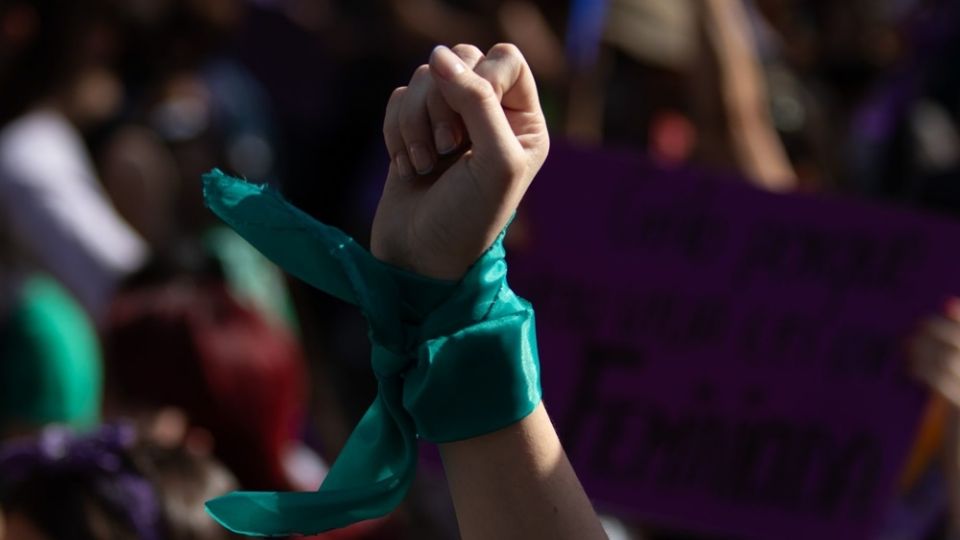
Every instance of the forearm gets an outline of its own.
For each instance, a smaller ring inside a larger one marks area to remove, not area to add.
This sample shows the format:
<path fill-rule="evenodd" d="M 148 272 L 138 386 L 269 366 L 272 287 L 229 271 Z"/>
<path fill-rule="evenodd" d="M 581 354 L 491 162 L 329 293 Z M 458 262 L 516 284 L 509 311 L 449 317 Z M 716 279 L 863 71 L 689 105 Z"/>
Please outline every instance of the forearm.
<path fill-rule="evenodd" d="M 501 539 L 571 539 L 586 540 L 607 538 L 567 458 L 544 407 L 541 403 L 530 415 L 520 422 L 496 432 L 467 440 L 440 445 L 446 472 L 462 536 L 465 540 L 494 538 Z"/>
<path fill-rule="evenodd" d="M 737 162 L 742 171 L 768 189 L 780 191 L 794 187 L 796 176 L 782 143 L 774 128 L 768 105 L 767 91 L 759 59 L 749 37 L 751 31 L 746 10 L 741 2 L 730 2 L 726 0 L 709 0 L 703 3 L 706 36 L 715 58 L 721 97 L 727 123 L 727 133 Z"/>
<path fill-rule="evenodd" d="M 565 455 L 555 431 L 541 403 L 532 312 L 529 305 L 514 296 L 505 283 L 501 234 L 547 155 L 549 137 L 530 67 L 517 47 L 500 43 L 484 54 L 473 46 L 435 47 L 428 65 L 417 69 L 408 86 L 395 89 L 385 112 L 384 138 L 392 163 L 370 237 L 373 256 L 427 277 L 459 281 L 456 292 L 421 325 L 420 333 L 428 337 L 442 318 L 457 327 L 456 311 L 468 316 L 455 332 L 432 342 L 429 362 L 412 362 L 435 367 L 434 374 L 411 374 L 404 383 L 404 406 L 416 421 L 421 439 L 455 442 L 440 445 L 463 539 L 593 539 L 606 537 Z M 469 154 L 452 154 L 453 162 L 439 167 L 410 167 L 425 150 L 446 148 L 431 138 L 437 127 L 462 127 L 465 132 L 459 141 L 470 141 Z"/>

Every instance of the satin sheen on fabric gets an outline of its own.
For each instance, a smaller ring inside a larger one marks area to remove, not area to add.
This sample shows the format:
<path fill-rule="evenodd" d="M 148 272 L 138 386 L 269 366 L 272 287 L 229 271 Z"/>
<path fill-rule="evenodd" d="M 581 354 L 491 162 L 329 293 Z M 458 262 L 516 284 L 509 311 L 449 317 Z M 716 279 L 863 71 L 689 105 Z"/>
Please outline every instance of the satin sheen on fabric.
<path fill-rule="evenodd" d="M 372 351 L 372 367 L 378 381 L 378 396 L 360 421 L 318 491 L 297 493 L 237 492 L 207 502 L 208 512 L 223 526 L 236 533 L 258 536 L 315 534 L 388 514 L 404 499 L 416 471 L 418 438 L 439 444 L 487 434 L 512 424 L 529 415 L 542 399 L 533 310 L 529 303 L 514 294 L 506 282 L 507 265 L 501 235 L 458 283 L 426 278 L 380 262 L 343 232 L 319 222 L 290 204 L 275 189 L 242 181 L 215 170 L 203 176 L 203 189 L 207 206 L 234 230 L 286 271 L 313 286 L 362 310 L 368 322 Z"/>

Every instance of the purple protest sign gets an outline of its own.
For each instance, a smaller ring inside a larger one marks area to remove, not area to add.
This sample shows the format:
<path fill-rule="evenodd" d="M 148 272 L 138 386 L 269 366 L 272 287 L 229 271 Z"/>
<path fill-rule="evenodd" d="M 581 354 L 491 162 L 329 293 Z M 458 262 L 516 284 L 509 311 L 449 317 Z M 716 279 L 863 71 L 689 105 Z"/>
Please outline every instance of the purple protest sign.
<path fill-rule="evenodd" d="M 689 170 L 662 170 L 638 158 L 556 147 L 527 197 L 516 225 L 525 247 L 510 249 L 510 285 L 536 307 L 545 400 L 585 488 L 600 508 L 668 527 L 754 539 L 871 538 L 892 501 L 895 482 L 911 444 L 925 393 L 906 376 L 900 352 L 902 341 L 919 319 L 940 309 L 949 294 L 958 292 L 960 227 L 953 222 L 843 199 L 767 194 L 738 183 Z"/>

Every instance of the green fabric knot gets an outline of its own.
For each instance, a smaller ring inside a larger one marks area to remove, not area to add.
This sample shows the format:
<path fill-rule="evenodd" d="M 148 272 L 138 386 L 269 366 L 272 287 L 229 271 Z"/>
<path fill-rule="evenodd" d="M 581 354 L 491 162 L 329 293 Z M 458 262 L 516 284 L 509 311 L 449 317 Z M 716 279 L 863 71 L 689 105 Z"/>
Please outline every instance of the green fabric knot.
<path fill-rule="evenodd" d="M 375 375 L 379 379 L 386 379 L 400 376 L 413 364 L 409 354 L 402 354 L 379 345 L 373 341 L 371 359 L 372 369 Z"/>
<path fill-rule="evenodd" d="M 514 294 L 507 284 L 503 233 L 457 283 L 431 279 L 382 263 L 340 230 L 319 222 L 286 202 L 274 189 L 247 183 L 215 170 L 204 176 L 204 197 L 209 208 L 261 252 L 291 274 L 336 297 L 360 308 L 369 323 L 372 368 L 378 382 L 378 395 L 357 426 L 318 491 L 306 493 L 236 492 L 207 502 L 208 512 L 230 531 L 259 537 L 317 533 L 388 514 L 403 500 L 416 471 L 418 437 L 435 443 L 450 442 L 490 433 L 521 420 L 536 408 L 541 396 L 533 310 L 528 303 Z"/>

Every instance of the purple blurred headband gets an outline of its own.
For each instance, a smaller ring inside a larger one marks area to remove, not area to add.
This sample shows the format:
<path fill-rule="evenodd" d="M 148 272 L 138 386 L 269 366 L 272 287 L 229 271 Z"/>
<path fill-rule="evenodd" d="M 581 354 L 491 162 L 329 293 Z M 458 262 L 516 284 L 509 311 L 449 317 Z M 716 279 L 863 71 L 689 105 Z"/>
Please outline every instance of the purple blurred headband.
<path fill-rule="evenodd" d="M 15 440 L 0 446 L 0 478 L 7 487 L 24 481 L 36 473 L 78 473 L 87 475 L 94 480 L 93 485 L 98 495 L 128 520 L 139 538 L 146 540 L 160 540 L 162 536 L 160 529 L 161 513 L 157 495 L 151 483 L 132 467 L 125 454 L 136 442 L 136 432 L 130 425 L 108 424 L 91 433 L 79 435 L 69 429 L 61 427 L 46 428 L 38 437 Z"/>

